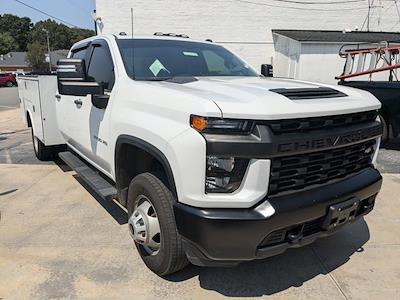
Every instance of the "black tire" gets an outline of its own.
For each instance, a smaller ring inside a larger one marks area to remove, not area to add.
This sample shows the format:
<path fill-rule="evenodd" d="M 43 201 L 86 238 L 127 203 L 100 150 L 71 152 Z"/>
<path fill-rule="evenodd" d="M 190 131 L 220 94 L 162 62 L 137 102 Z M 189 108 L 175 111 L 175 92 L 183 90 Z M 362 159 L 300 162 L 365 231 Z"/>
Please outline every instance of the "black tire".
<path fill-rule="evenodd" d="M 127 207 L 128 211 L 128 218 L 130 218 L 134 212 L 136 201 L 140 195 L 144 195 L 149 199 L 155 210 L 160 226 L 160 236 L 161 243 L 159 251 L 151 256 L 144 251 L 143 246 L 135 242 L 136 247 L 142 259 L 148 268 L 159 276 L 163 276 L 174 273 L 184 268 L 188 263 L 182 244 L 181 238 L 177 230 L 174 216 L 173 207 L 175 200 L 171 192 L 161 180 L 151 173 L 144 173 L 135 177 L 130 183 L 128 191 Z"/>
<path fill-rule="evenodd" d="M 13 87 L 14 85 L 15 84 L 11 81 L 7 81 L 5 85 L 7 87 Z"/>
<path fill-rule="evenodd" d="M 54 155 L 53 147 L 46 146 L 36 137 L 34 133 L 33 128 L 31 128 L 31 132 L 32 138 L 33 147 L 35 155 L 39 160 L 44 161 L 48 161 L 53 159 Z"/>
<path fill-rule="evenodd" d="M 383 146 L 387 144 L 389 140 L 390 134 L 390 127 L 388 121 L 381 115 L 378 116 L 380 117 L 383 127 L 383 133 L 381 139 L 381 145 Z"/>

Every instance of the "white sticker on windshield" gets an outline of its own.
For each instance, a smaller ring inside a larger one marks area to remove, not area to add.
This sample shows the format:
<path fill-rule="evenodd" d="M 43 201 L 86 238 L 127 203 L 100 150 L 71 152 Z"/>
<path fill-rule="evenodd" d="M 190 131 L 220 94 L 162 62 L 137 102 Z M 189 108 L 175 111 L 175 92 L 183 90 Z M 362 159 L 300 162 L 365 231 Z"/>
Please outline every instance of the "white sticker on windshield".
<path fill-rule="evenodd" d="M 198 57 L 198 53 L 194 52 L 185 52 L 184 50 L 183 54 L 186 56 Z"/>
<path fill-rule="evenodd" d="M 153 76 L 157 76 L 162 69 L 166 70 L 166 69 L 161 62 L 157 59 L 150 65 L 149 70 L 150 68 L 150 71 L 155 75 Z"/>

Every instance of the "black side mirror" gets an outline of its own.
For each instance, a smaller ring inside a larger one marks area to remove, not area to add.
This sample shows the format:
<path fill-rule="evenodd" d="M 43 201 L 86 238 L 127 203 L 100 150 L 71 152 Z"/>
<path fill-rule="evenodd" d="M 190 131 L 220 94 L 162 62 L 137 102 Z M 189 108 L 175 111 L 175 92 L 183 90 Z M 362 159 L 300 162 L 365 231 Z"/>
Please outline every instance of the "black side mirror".
<path fill-rule="evenodd" d="M 67 59 L 62 59 L 58 61 L 57 66 L 57 77 L 59 94 L 65 95 L 84 96 L 90 94 L 94 94 L 103 95 L 104 93 L 103 87 L 97 82 L 90 82 L 87 77 L 86 70 L 85 61 L 82 59 L 78 59 L 71 58 Z"/>
<path fill-rule="evenodd" d="M 62 59 L 57 62 L 57 77 L 59 80 L 80 81 L 86 81 L 86 70 L 85 61 L 82 59 L 78 59 L 70 58 L 68 59 Z"/>
<path fill-rule="evenodd" d="M 99 109 L 104 109 L 107 107 L 109 98 L 109 95 L 103 94 L 104 95 L 93 94 L 92 97 L 92 102 L 93 106 Z"/>
<path fill-rule="evenodd" d="M 266 77 L 273 77 L 273 66 L 270 64 L 262 64 L 261 67 L 261 74 Z"/>

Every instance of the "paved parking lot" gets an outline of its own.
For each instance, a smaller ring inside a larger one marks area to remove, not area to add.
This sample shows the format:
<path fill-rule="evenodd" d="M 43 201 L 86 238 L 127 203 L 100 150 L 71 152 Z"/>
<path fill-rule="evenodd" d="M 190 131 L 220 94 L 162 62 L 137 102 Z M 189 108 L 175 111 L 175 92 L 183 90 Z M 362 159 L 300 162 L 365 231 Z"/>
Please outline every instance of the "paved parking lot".
<path fill-rule="evenodd" d="M 10 109 L 12 109 L 19 106 L 18 92 L 18 88 L 16 87 L 0 87 L 0 111 Z"/>
<path fill-rule="evenodd" d="M 30 141 L 30 133 L 21 122 L 18 110 L 7 110 L 0 113 L 0 299 L 50 299 L 69 298 L 104 299 L 216 299 L 227 297 L 243 298 L 252 297 L 269 297 L 276 299 L 400 299 L 400 170 L 400 151 L 396 151 L 400 144 L 397 140 L 386 150 L 382 150 L 379 159 L 379 168 L 385 172 L 383 189 L 378 198 L 375 210 L 363 220 L 349 226 L 335 235 L 318 241 L 313 245 L 288 251 L 284 254 L 264 260 L 246 263 L 234 268 L 200 268 L 191 266 L 179 273 L 164 279 L 153 274 L 144 266 L 131 243 L 126 224 L 126 212 L 113 202 L 103 202 L 80 184 L 79 178 L 60 163 L 41 163 L 34 158 Z"/>

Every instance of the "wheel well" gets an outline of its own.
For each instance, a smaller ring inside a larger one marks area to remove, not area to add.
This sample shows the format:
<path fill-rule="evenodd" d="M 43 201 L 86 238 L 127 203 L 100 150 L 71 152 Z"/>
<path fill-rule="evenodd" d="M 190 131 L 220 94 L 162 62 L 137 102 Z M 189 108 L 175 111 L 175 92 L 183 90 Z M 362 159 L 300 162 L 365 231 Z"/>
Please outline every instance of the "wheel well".
<path fill-rule="evenodd" d="M 398 134 L 398 126 L 396 126 L 396 122 L 394 125 L 392 119 L 392 114 L 386 109 L 382 109 L 379 113 L 386 123 L 387 128 L 388 132 L 388 137 L 391 138 L 396 137 Z"/>
<path fill-rule="evenodd" d="M 31 128 L 32 126 L 32 124 L 29 112 L 26 112 L 26 118 L 28 127 Z"/>
<path fill-rule="evenodd" d="M 141 144 L 140 146 L 129 143 L 117 143 L 116 156 L 116 183 L 120 201 L 122 205 L 126 206 L 127 190 L 132 179 L 136 176 L 143 173 L 149 172 L 157 176 L 168 188 L 176 197 L 176 192 L 171 172 L 168 163 L 167 167 L 163 157 L 160 157 L 159 154 L 150 148 L 146 149 Z"/>

